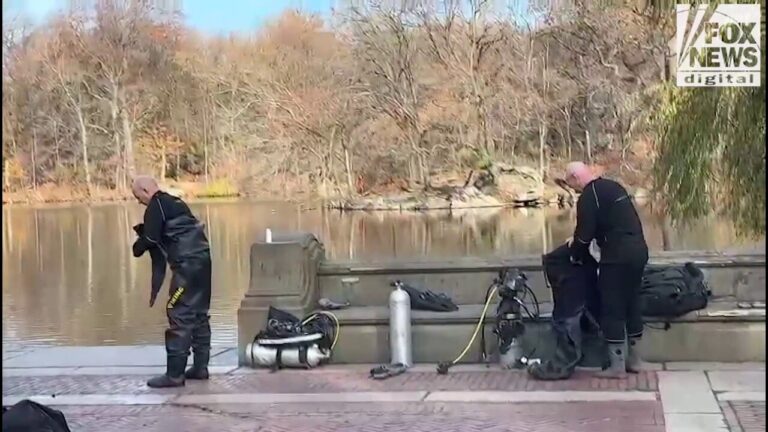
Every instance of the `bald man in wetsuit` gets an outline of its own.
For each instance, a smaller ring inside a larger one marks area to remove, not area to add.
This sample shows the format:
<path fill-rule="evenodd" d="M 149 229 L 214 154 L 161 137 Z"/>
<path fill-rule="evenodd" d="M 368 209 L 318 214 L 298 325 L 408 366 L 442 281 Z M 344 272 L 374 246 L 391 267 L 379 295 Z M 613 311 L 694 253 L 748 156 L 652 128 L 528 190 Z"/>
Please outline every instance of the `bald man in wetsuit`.
<path fill-rule="evenodd" d="M 601 327 L 609 346 L 610 366 L 598 375 L 608 378 L 624 378 L 627 372 L 637 373 L 642 365 L 636 345 L 643 334 L 643 322 L 639 307 L 639 292 L 645 266 L 648 260 L 648 251 L 640 219 L 631 198 L 623 186 L 614 181 L 597 176 L 590 167 L 581 162 L 571 162 L 567 168 L 566 183 L 581 193 L 577 202 L 577 222 L 574 235 L 569 245 L 571 260 L 575 263 L 583 262 L 588 258 L 590 242 L 594 239 L 600 248 L 599 274 L 597 283 L 601 301 Z"/>
<path fill-rule="evenodd" d="M 132 186 L 133 196 L 146 207 L 143 223 L 133 228 L 139 236 L 133 245 L 133 255 L 139 257 L 149 250 L 152 261 L 152 291 L 150 302 L 151 307 L 165 275 L 166 261 L 172 272 L 169 300 L 165 306 L 170 327 L 165 331 L 165 343 L 167 355 L 167 369 L 165 374 L 151 379 L 147 383 L 148 387 L 158 388 L 183 386 L 186 379 L 204 380 L 209 378 L 208 367 L 210 352 L 211 333 L 208 314 L 211 300 L 211 262 L 209 244 L 202 225 L 191 212 L 188 206 L 180 199 L 160 190 L 156 181 L 150 177 L 142 176 L 135 179 Z M 190 348 L 194 351 L 193 366 L 185 372 Z"/>

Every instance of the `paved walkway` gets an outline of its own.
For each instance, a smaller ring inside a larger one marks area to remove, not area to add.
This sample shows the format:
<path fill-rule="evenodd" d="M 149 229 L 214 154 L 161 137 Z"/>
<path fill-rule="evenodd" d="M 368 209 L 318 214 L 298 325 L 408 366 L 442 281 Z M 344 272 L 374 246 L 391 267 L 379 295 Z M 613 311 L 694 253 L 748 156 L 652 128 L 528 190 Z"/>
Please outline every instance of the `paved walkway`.
<path fill-rule="evenodd" d="M 150 375 L 162 371 L 162 347 L 116 347 L 112 348 L 53 348 L 22 353 L 4 358 L 3 381 L 3 406 L 28 398 L 62 409 L 73 432 L 108 431 L 303 431 L 443 431 L 632 432 L 765 431 L 765 364 L 728 364 L 668 363 L 620 381 L 594 378 L 590 371 L 578 371 L 570 381 L 540 382 L 528 379 L 525 373 L 475 365 L 455 367 L 448 375 L 437 375 L 432 365 L 420 365 L 400 376 L 382 381 L 368 379 L 368 365 L 328 366 L 311 371 L 285 370 L 274 373 L 236 368 L 234 350 L 218 349 L 213 358 L 216 372 L 208 382 L 191 382 L 179 389 L 151 390 L 143 384 Z"/>

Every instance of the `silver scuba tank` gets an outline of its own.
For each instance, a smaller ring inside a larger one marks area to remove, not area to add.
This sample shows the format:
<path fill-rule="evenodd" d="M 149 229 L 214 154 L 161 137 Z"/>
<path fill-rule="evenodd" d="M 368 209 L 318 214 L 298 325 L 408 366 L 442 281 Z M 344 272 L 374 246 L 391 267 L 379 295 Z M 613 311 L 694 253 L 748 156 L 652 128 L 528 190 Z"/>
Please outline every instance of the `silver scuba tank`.
<path fill-rule="evenodd" d="M 502 283 L 499 293 L 501 300 L 497 309 L 497 326 L 495 332 L 498 338 L 499 346 L 499 363 L 502 368 L 507 369 L 520 368 L 527 360 L 524 356 L 524 351 L 522 343 L 522 339 L 525 329 L 521 313 L 521 303 L 518 294 L 527 280 L 525 275 L 516 271 L 512 273 L 502 273 L 498 279 Z"/>
<path fill-rule="evenodd" d="M 297 347 L 283 348 L 280 357 L 280 365 L 293 368 L 314 368 L 329 357 L 329 353 L 325 353 L 315 345 L 302 348 Z M 276 363 L 278 350 L 277 346 L 261 345 L 257 343 L 249 343 L 246 347 L 246 361 L 249 367 L 273 367 Z"/>
<path fill-rule="evenodd" d="M 524 358 L 523 347 L 520 338 L 513 337 L 507 346 L 505 351 L 500 350 L 499 357 L 499 364 L 504 369 L 512 369 L 517 368 L 527 360 Z"/>
<path fill-rule="evenodd" d="M 401 363 L 407 367 L 412 367 L 411 319 L 411 307 L 409 294 L 401 288 L 402 282 L 396 281 L 394 284 L 395 288 L 391 293 L 389 298 L 390 320 L 390 342 L 391 364 Z"/>

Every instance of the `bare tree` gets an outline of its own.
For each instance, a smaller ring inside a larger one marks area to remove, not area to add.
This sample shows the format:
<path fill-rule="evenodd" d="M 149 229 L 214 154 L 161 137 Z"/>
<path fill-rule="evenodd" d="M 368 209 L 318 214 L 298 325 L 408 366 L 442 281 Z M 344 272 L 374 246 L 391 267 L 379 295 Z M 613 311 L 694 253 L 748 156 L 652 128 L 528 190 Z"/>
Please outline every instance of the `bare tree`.
<path fill-rule="evenodd" d="M 432 2 L 422 2 L 417 10 L 421 20 L 421 24 L 429 41 L 430 52 L 441 66 L 459 77 L 462 84 L 462 90 L 474 110 L 475 147 L 493 155 L 495 149 L 494 142 L 489 134 L 487 100 L 490 93 L 497 89 L 493 84 L 499 76 L 503 66 L 497 51 L 508 35 L 508 28 L 492 8 L 494 2 L 490 0 L 469 0 L 467 7 L 459 0 L 436 0 Z"/>
<path fill-rule="evenodd" d="M 538 167 L 541 182 L 557 158 L 579 157 L 600 162 L 613 159 L 628 175 L 637 172 L 649 152 L 639 151 L 631 133 L 650 106 L 645 90 L 665 77 L 663 60 L 669 25 L 654 27 L 654 8 L 559 2 L 536 12 L 545 19 L 526 27 L 490 0 L 368 1 L 346 8 L 338 26 L 331 28 L 318 17 L 289 12 L 249 35 L 206 36 L 184 26 L 177 19 L 155 13 L 149 2 L 105 0 L 90 8 L 52 18 L 42 27 L 5 29 L 3 67 L 3 186 L 5 191 L 21 191 L 49 183 L 91 194 L 97 189 L 113 189 L 124 195 L 129 176 L 141 169 L 181 181 L 204 182 L 206 193 L 239 191 L 288 195 L 307 193 L 328 195 L 427 189 L 436 178 L 466 177 L 466 168 L 485 168 L 502 159 Z"/>
<path fill-rule="evenodd" d="M 374 106 L 391 118 L 402 132 L 409 147 L 411 156 L 416 164 L 415 170 L 410 170 L 412 183 L 416 176 L 424 187 L 428 187 L 429 168 L 427 162 L 429 155 L 423 144 L 424 136 L 427 130 L 420 117 L 420 108 L 423 102 L 423 84 L 419 82 L 416 75 L 417 57 L 420 51 L 415 42 L 416 23 L 415 14 L 406 8 L 387 7 L 378 2 L 374 2 L 367 8 L 352 7 L 350 21 L 356 40 L 356 49 L 362 62 L 361 66 L 365 72 L 365 82 L 374 100 Z"/>

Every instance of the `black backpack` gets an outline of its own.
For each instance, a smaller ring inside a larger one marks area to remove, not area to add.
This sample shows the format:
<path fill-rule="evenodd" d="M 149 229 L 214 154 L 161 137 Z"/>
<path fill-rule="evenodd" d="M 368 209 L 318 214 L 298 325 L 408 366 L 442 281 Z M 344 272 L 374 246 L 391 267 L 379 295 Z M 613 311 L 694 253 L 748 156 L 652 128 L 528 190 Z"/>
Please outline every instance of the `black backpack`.
<path fill-rule="evenodd" d="M 2 422 L 2 432 L 71 432 L 63 414 L 59 411 L 30 400 L 23 400 L 10 407 L 3 407 Z"/>
<path fill-rule="evenodd" d="M 337 330 L 335 324 L 329 316 L 323 313 L 313 314 L 302 321 L 292 314 L 274 307 L 270 306 L 268 314 L 267 324 L 265 329 L 257 334 L 253 341 L 262 340 L 276 340 L 294 338 L 313 335 L 319 335 L 318 339 L 309 339 L 303 342 L 298 342 L 297 345 L 310 345 L 317 344 L 319 348 L 327 350 L 331 348 Z"/>
<path fill-rule="evenodd" d="M 640 295 L 641 312 L 643 316 L 662 318 L 675 318 L 690 312 L 706 308 L 711 294 L 702 271 L 691 263 L 686 263 L 681 267 L 647 268 L 643 276 Z"/>

